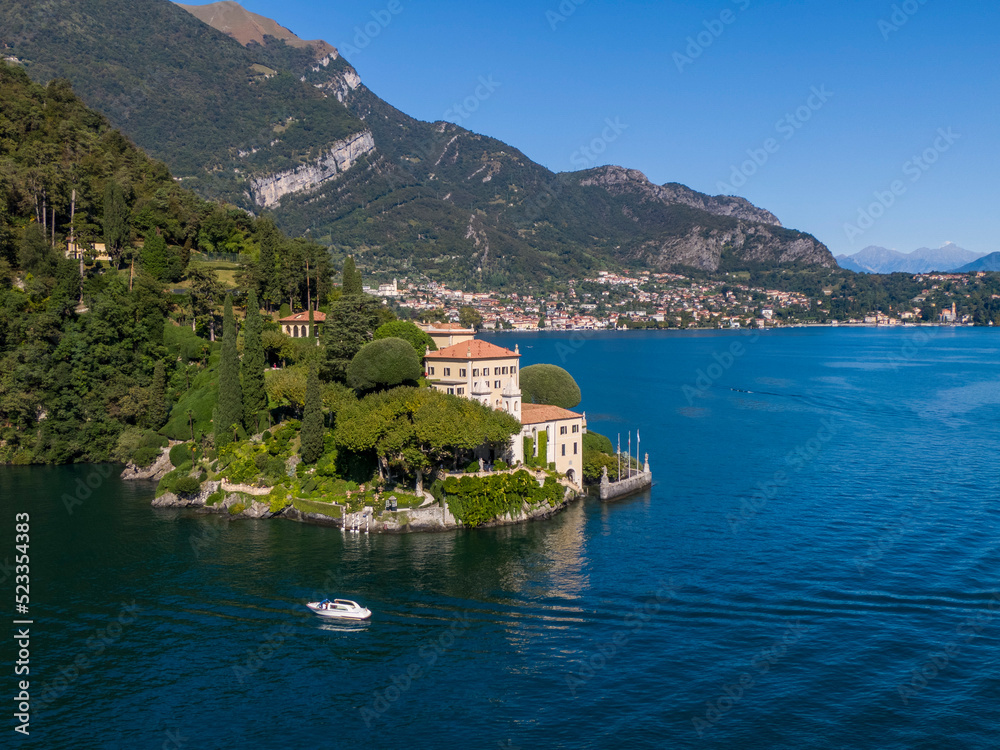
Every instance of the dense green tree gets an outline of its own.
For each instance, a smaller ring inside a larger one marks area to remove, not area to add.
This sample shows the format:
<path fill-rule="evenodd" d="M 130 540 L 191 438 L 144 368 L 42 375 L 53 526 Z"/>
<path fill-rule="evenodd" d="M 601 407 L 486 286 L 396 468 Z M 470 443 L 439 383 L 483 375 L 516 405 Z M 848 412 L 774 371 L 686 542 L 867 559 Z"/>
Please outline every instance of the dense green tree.
<path fill-rule="evenodd" d="M 347 369 L 354 357 L 363 346 L 372 340 L 374 332 L 382 322 L 382 304 L 374 298 L 366 295 L 356 295 L 342 298 L 332 303 L 321 331 L 321 339 L 324 345 L 324 361 L 323 372 L 325 379 L 346 382 L 347 376 Z"/>
<path fill-rule="evenodd" d="M 524 403 L 553 405 L 568 409 L 576 407 L 582 399 L 580 388 L 570 374 L 563 368 L 548 364 L 538 364 L 523 368 L 520 373 L 520 385 Z"/>
<path fill-rule="evenodd" d="M 263 323 L 260 313 L 256 291 L 252 290 L 248 294 L 244 327 L 243 356 L 241 362 L 241 383 L 243 399 L 243 422 L 249 434 L 255 434 L 258 430 L 259 415 L 267 406 L 267 395 L 265 389 L 265 356 L 262 338 Z"/>
<path fill-rule="evenodd" d="M 301 433 L 301 452 L 302 460 L 308 464 L 315 463 L 322 454 L 324 443 L 324 428 L 321 393 L 317 367 L 311 367 L 309 373 L 306 386 L 305 402 Z"/>
<path fill-rule="evenodd" d="M 278 260 L 277 259 L 282 237 L 273 220 L 268 216 L 264 216 L 257 221 L 254 228 L 254 236 L 261 249 L 256 267 L 257 275 L 255 284 L 261 300 L 267 310 L 271 310 L 280 305 L 282 297 L 277 277 Z"/>
<path fill-rule="evenodd" d="M 343 296 L 357 296 L 363 294 L 363 283 L 360 271 L 357 270 L 353 256 L 348 256 L 344 263 L 342 270 L 342 292 Z"/>
<path fill-rule="evenodd" d="M 408 341 L 413 347 L 422 361 L 427 351 L 436 351 L 437 347 L 430 335 L 413 323 L 408 321 L 394 321 L 380 325 L 374 333 L 374 341 L 389 338 L 399 338 Z"/>
<path fill-rule="evenodd" d="M 18 252 L 18 263 L 22 270 L 37 276 L 42 275 L 51 275 L 55 270 L 57 258 L 40 224 L 32 223 L 25 228 Z"/>
<path fill-rule="evenodd" d="M 214 422 L 215 443 L 218 449 L 233 441 L 235 429 L 243 422 L 243 406 L 240 382 L 240 365 L 237 347 L 237 329 L 233 314 L 231 296 L 226 296 L 223 320 L 222 352 L 219 373 L 218 396 Z"/>
<path fill-rule="evenodd" d="M 462 306 L 459 311 L 459 323 L 466 328 L 478 330 L 482 323 L 482 316 L 473 306 Z"/>
<path fill-rule="evenodd" d="M 140 256 L 140 262 L 142 269 L 162 282 L 169 279 L 173 272 L 169 251 L 165 239 L 158 233 L 154 231 L 146 236 Z"/>
<path fill-rule="evenodd" d="M 130 209 L 122 186 L 116 180 L 112 180 L 107 183 L 104 193 L 104 202 L 103 225 L 106 249 L 116 267 L 121 265 L 124 250 L 130 239 L 129 220 Z"/>
<path fill-rule="evenodd" d="M 338 446 L 356 453 L 374 452 L 379 461 L 380 473 L 387 477 L 394 468 L 415 476 L 419 485 L 422 472 L 441 461 L 454 460 L 483 445 L 503 449 L 521 428 L 519 421 L 507 413 L 496 411 L 470 400 L 444 394 L 432 389 L 421 389 L 405 386 L 369 395 L 360 401 L 346 402 L 338 415 L 334 438 Z"/>
<path fill-rule="evenodd" d="M 209 340 L 215 342 L 216 320 L 217 308 L 224 291 L 223 287 L 218 280 L 214 271 L 209 268 L 201 266 L 193 266 L 188 269 L 187 276 L 190 283 L 190 290 L 188 303 L 191 315 L 192 330 L 197 331 L 198 322 L 203 323 L 208 331 Z"/>
<path fill-rule="evenodd" d="M 410 343 L 400 338 L 387 338 L 365 344 L 352 360 L 347 370 L 347 382 L 351 387 L 360 392 L 383 388 L 390 388 L 407 383 L 415 383 L 421 375 L 421 364 L 416 352 Z"/>
<path fill-rule="evenodd" d="M 166 395 L 166 370 L 162 360 L 157 360 L 154 370 L 152 382 L 150 388 L 148 417 L 150 429 L 159 430 L 166 422 L 168 413 Z"/>

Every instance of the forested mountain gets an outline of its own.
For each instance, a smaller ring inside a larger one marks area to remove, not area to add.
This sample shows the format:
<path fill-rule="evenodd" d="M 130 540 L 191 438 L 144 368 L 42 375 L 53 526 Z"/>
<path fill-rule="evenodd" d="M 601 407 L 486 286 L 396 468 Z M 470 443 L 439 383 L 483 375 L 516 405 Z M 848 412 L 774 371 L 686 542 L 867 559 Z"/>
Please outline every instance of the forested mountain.
<path fill-rule="evenodd" d="M 498 287 L 560 279 L 622 264 L 659 269 L 686 266 L 715 271 L 783 264 L 834 266 L 829 250 L 808 234 L 782 228 L 774 216 L 739 198 L 706 196 L 676 184 L 653 185 L 638 171 L 599 166 L 579 172 L 554 174 L 507 144 L 446 122 L 428 123 L 410 118 L 367 90 L 354 69 L 327 44 L 311 46 L 232 3 L 217 4 L 198 14 L 245 40 L 246 46 L 166 0 L 52 0 L 26 8 L 13 0 L 0 0 L 0 40 L 38 82 L 61 74 L 71 79 L 84 98 L 204 196 L 222 198 L 246 209 L 273 208 L 278 225 L 293 234 L 304 233 L 386 274 L 416 273 L 469 286 Z"/>
<path fill-rule="evenodd" d="M 268 218 L 254 218 L 240 210 L 209 203 L 177 184 L 164 164 L 150 159 L 100 115 L 84 106 L 65 80 L 53 80 L 45 88 L 32 82 L 21 68 L 0 62 L 0 463 L 60 462 L 130 457 L 147 440 L 147 449 L 164 439 L 153 431 L 163 427 L 171 395 L 184 391 L 207 359 L 225 291 L 210 269 L 190 262 L 192 245 L 240 252 L 247 262 L 239 278 L 241 290 L 256 292 L 269 308 L 326 299 L 331 288 L 331 265 L 325 247 L 283 237 Z M 66 259 L 65 250 L 71 238 L 82 251 L 79 259 Z M 100 244 L 110 252 L 111 263 L 94 263 Z M 185 295 L 168 294 L 164 282 L 182 283 Z M 211 403 L 200 417 L 203 428 L 211 418 Z"/>

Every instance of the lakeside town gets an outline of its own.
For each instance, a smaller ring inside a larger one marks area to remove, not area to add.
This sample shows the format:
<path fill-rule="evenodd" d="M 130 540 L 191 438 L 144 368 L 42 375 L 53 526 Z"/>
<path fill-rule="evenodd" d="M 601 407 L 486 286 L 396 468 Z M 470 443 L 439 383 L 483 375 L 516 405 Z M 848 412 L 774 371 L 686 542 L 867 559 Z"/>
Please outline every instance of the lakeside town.
<path fill-rule="evenodd" d="M 404 279 L 365 288 L 366 292 L 385 299 L 392 306 L 415 318 L 459 322 L 486 330 L 599 330 L 641 328 L 763 328 L 796 325 L 888 326 L 926 324 L 963 325 L 994 325 L 994 320 L 977 320 L 973 310 L 966 310 L 974 288 L 988 282 L 996 285 L 996 274 L 931 273 L 908 275 L 920 292 L 902 304 L 875 307 L 860 314 L 838 316 L 831 303 L 833 289 L 824 289 L 822 296 L 749 285 L 747 273 L 735 273 L 711 280 L 693 279 L 677 273 L 601 272 L 591 278 L 569 281 L 566 290 L 530 293 L 467 292 L 430 281 L 410 282 Z M 989 293 L 990 301 L 1000 300 L 1000 294 Z"/>

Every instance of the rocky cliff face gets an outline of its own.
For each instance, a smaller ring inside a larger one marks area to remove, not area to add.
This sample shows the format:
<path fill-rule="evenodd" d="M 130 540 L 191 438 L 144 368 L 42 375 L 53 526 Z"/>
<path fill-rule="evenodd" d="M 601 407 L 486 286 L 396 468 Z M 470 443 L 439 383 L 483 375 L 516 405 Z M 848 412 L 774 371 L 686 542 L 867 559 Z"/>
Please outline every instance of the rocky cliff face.
<path fill-rule="evenodd" d="M 827 247 L 809 235 L 773 227 L 764 224 L 739 221 L 734 227 L 725 229 L 696 227 L 681 236 L 667 236 L 643 243 L 630 253 L 630 259 L 639 261 L 659 271 L 686 266 L 712 272 L 755 265 L 798 264 L 819 266 L 827 268 L 836 267 L 836 262 Z"/>
<path fill-rule="evenodd" d="M 781 226 L 780 221 L 770 212 L 755 206 L 744 198 L 729 196 L 710 196 L 695 191 L 678 183 L 668 183 L 662 186 L 653 184 L 641 171 L 614 166 L 606 166 L 586 172 L 579 183 L 583 186 L 601 186 L 616 195 L 631 195 L 669 205 L 684 205 L 718 215 L 777 226 Z"/>
<path fill-rule="evenodd" d="M 251 181 L 251 192 L 254 202 L 258 205 L 270 208 L 279 205 L 282 198 L 287 195 L 311 191 L 326 182 L 339 176 L 348 170 L 361 158 L 375 152 L 375 144 L 371 131 L 365 130 L 341 141 L 334 143 L 328 152 L 314 163 L 269 175 L 256 178 Z"/>
<path fill-rule="evenodd" d="M 343 103 L 349 98 L 352 92 L 358 89 L 362 84 L 360 77 L 354 69 L 348 69 L 331 75 L 329 79 L 321 83 L 314 85 L 327 94 L 333 96 Z M 313 72 L 318 72 L 318 67 L 313 69 Z"/>

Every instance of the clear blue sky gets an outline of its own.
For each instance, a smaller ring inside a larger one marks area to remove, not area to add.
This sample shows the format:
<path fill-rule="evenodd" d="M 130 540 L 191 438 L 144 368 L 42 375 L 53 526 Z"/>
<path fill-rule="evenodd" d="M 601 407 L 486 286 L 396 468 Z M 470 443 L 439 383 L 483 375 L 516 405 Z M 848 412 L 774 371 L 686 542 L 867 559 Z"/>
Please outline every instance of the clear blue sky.
<path fill-rule="evenodd" d="M 906 252 L 951 241 L 981 254 L 1000 250 L 996 226 L 1000 156 L 1000 4 L 992 2 L 841 0 L 699 0 L 695 1 L 509 0 L 498 2 L 395 0 L 244 0 L 247 9 L 274 18 L 302 37 L 324 39 L 342 50 L 372 91 L 408 114 L 426 120 L 448 119 L 513 145 L 534 160 L 556 171 L 573 170 L 580 162 L 580 149 L 601 136 L 608 118 L 627 126 L 593 163 L 617 164 L 643 171 L 654 183 L 679 182 L 706 193 L 734 192 L 775 213 L 785 225 L 813 233 L 836 254 L 853 253 L 872 243 Z M 475 95 L 481 76 L 500 84 L 463 116 L 452 107 Z M 877 190 L 888 204 L 869 225 L 858 213 L 874 202 Z M 731 192 L 734 165 L 747 180 Z M 751 149 L 762 164 L 741 169 Z M 927 163 L 910 161 L 929 149 Z M 811 98 L 813 88 L 833 95 Z M 950 128 L 957 140 L 937 136 Z M 371 13 L 391 20 L 380 26 Z M 789 114 L 794 123 L 777 125 Z"/>

